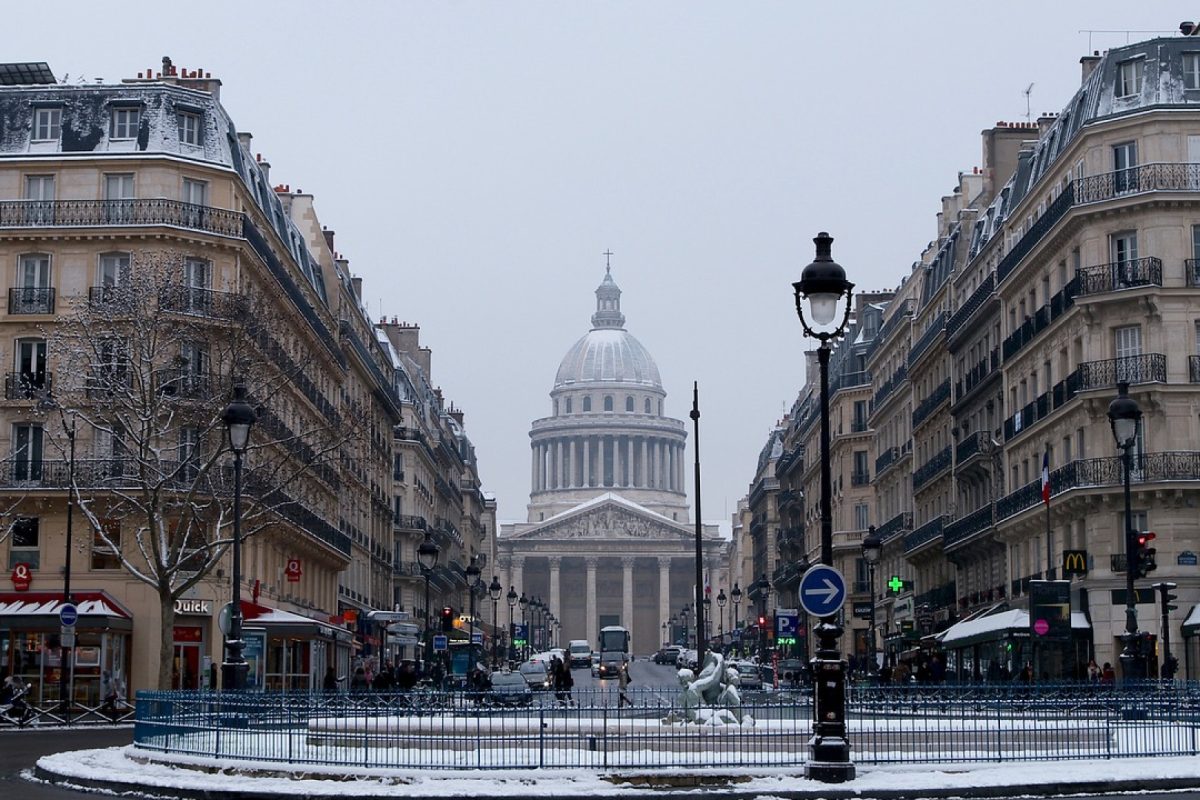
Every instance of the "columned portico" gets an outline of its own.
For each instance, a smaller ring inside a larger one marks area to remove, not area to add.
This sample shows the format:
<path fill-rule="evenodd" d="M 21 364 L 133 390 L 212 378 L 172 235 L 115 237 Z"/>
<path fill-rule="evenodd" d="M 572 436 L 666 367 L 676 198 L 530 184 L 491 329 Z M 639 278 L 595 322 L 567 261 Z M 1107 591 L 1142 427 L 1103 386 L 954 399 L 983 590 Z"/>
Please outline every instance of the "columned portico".
<path fill-rule="evenodd" d="M 562 558 L 557 556 L 552 556 L 548 558 L 549 571 L 549 595 L 548 600 L 550 607 L 550 611 L 561 618 L 563 606 L 561 601 L 560 578 Z"/>
<path fill-rule="evenodd" d="M 623 568 L 622 583 L 623 590 L 622 597 L 623 601 L 621 623 L 630 633 L 632 641 L 634 634 L 634 594 L 633 571 L 636 559 L 632 557 L 624 557 L 621 559 Z"/>
<path fill-rule="evenodd" d="M 590 556 L 585 558 L 586 574 L 586 620 L 587 640 L 595 646 L 598 641 L 598 620 L 596 604 L 596 572 L 598 564 L 598 558 Z"/>

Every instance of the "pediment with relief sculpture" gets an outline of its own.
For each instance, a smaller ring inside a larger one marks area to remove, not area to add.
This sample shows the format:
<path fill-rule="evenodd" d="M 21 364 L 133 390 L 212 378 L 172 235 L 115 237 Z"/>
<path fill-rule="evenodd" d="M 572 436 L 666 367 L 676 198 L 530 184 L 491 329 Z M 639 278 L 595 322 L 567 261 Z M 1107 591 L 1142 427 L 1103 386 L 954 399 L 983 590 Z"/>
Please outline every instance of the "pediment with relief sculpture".
<path fill-rule="evenodd" d="M 614 496 L 599 503 L 592 503 L 566 512 L 526 530 L 505 538 L 529 540 L 650 540 L 676 542 L 694 535 L 690 528 L 662 517 L 654 512 Z"/>

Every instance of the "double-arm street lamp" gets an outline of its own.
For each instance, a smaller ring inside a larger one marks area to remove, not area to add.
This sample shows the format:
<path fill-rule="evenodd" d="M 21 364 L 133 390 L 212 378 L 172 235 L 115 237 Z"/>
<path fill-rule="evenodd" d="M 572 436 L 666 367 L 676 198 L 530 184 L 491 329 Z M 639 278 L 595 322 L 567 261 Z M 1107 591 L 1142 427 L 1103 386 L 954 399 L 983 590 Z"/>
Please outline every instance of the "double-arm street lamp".
<path fill-rule="evenodd" d="M 868 529 L 868 535 L 862 540 L 862 554 L 868 568 L 868 587 L 870 595 L 870 612 L 868 631 L 869 642 L 868 649 L 869 662 L 868 667 L 869 674 L 874 675 L 878 672 L 876 635 L 875 599 L 875 570 L 882 551 L 882 539 L 877 535 L 875 526 L 871 525 Z"/>
<path fill-rule="evenodd" d="M 232 559 L 232 604 L 228 634 L 225 642 L 224 653 L 225 659 L 222 665 L 222 687 L 231 690 L 245 690 L 248 666 L 243 654 L 241 595 L 241 513 L 242 459 L 247 449 L 251 428 L 257 420 L 257 414 L 247 401 L 245 387 L 237 384 L 234 388 L 234 397 L 222 414 L 222 420 L 226 427 L 229 445 L 234 454 L 233 554 Z"/>
<path fill-rule="evenodd" d="M 493 579 L 488 588 L 489 594 L 492 601 L 493 608 L 492 651 L 492 669 L 499 669 L 498 650 L 499 637 L 497 634 L 497 610 L 498 602 L 502 594 L 503 589 L 497 575 L 493 575 Z"/>
<path fill-rule="evenodd" d="M 1122 636 L 1124 647 L 1119 657 L 1122 664 L 1124 680 L 1139 680 L 1146 677 L 1145 660 L 1140 652 L 1136 605 L 1135 581 L 1139 568 L 1139 551 L 1136 540 L 1137 534 L 1133 528 L 1130 488 L 1133 452 L 1142 413 L 1138 403 L 1128 395 L 1128 383 L 1122 382 L 1118 384 L 1118 396 L 1111 402 L 1107 412 L 1115 441 L 1122 454 L 1124 477 L 1124 516 L 1126 564 L 1126 631 Z"/>
<path fill-rule="evenodd" d="M 431 532 L 427 527 L 422 541 L 417 550 L 417 561 L 423 575 L 425 584 L 424 601 L 425 608 L 424 613 L 425 661 L 427 670 L 433 663 L 432 637 L 430 606 L 430 582 L 432 573 L 436 566 L 439 558 L 440 549 L 432 538 Z"/>
<path fill-rule="evenodd" d="M 730 595 L 733 605 L 733 612 L 734 616 L 733 629 L 737 638 L 735 646 L 736 650 L 739 654 L 742 652 L 741 643 L 742 635 L 740 627 L 739 611 L 743 593 L 736 581 Z"/>
<path fill-rule="evenodd" d="M 724 624 L 725 620 L 724 609 L 728 599 L 723 588 L 722 588 L 717 597 L 717 603 L 720 611 L 719 630 L 719 634 L 721 641 L 723 647 L 724 645 Z"/>
<path fill-rule="evenodd" d="M 522 648 L 522 661 L 526 658 L 528 654 L 530 635 L 527 620 L 527 611 L 531 603 L 522 590 L 518 603 L 521 611 L 522 626 L 525 632 Z"/>
<path fill-rule="evenodd" d="M 830 340 L 844 336 L 851 314 L 853 284 L 847 280 L 845 270 L 831 258 L 832 237 L 822 231 L 814 240 L 816 247 L 815 259 L 802 272 L 801 280 L 793 284 L 796 309 L 805 335 L 819 340 L 818 355 L 820 378 L 820 476 L 821 564 L 833 567 L 829 410 L 829 382 Z M 834 615 L 823 617 L 816 627 L 819 644 L 813 663 L 814 687 L 813 701 L 814 724 L 805 771 L 807 777 L 827 782 L 839 782 L 854 779 L 855 773 L 846 736 L 845 713 L 845 688 L 846 666 L 837 643 L 843 631 Z M 839 305 L 844 302 L 841 321 L 835 328 L 830 328 L 839 315 Z M 818 329 L 811 327 L 805 315 L 805 305 L 812 322 Z"/>

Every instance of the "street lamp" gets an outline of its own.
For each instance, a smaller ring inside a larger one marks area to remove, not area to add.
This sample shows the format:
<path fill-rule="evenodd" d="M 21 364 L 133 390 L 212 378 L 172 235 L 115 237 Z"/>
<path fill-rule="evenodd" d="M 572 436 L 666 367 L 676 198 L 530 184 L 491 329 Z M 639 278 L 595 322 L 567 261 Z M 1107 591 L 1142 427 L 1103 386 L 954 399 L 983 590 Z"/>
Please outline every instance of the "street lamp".
<path fill-rule="evenodd" d="M 804 268 L 800 281 L 793 283 L 796 308 L 805 335 L 819 340 L 818 355 L 820 378 L 821 563 L 833 567 L 828 371 L 831 350 L 830 340 L 844 335 L 851 314 L 853 284 L 847 280 L 845 270 L 831 258 L 832 237 L 822 231 L 814 240 L 816 251 L 815 260 Z M 814 724 L 805 776 L 826 782 L 839 782 L 854 779 L 855 773 L 846 736 L 845 713 L 846 697 L 845 687 L 846 665 L 837 646 L 843 629 L 834 616 L 827 616 L 816 627 L 820 647 L 814 660 Z M 838 315 L 838 305 L 845 302 L 841 322 L 836 328 L 828 329 Z M 805 305 L 814 324 L 826 330 L 814 330 L 805 318 Z"/>
<path fill-rule="evenodd" d="M 685 604 L 680 613 L 680 618 L 683 629 L 683 645 L 686 650 L 690 647 L 689 619 L 690 615 L 690 604 Z"/>
<path fill-rule="evenodd" d="M 1133 529 L 1130 486 L 1132 465 L 1132 451 L 1137 438 L 1142 412 L 1137 402 L 1128 395 L 1128 383 L 1122 381 L 1118 386 L 1118 396 L 1111 402 L 1107 412 L 1115 441 L 1122 454 L 1124 477 L 1126 576 L 1126 632 L 1121 636 L 1124 646 L 1120 657 L 1125 681 L 1145 678 L 1145 664 L 1139 651 L 1135 588 L 1134 584 L 1139 568 L 1139 555 L 1136 543 L 1136 533 Z"/>
<path fill-rule="evenodd" d="M 737 636 L 736 650 L 740 656 L 741 650 L 741 635 L 739 615 L 740 605 L 743 593 L 736 581 L 730 595 L 732 600 L 734 619 L 733 628 Z"/>
<path fill-rule="evenodd" d="M 796 583 L 796 599 L 801 625 L 801 634 L 798 638 L 797 647 L 802 659 L 808 656 L 808 625 L 809 621 L 807 612 L 799 601 L 799 581 Z M 796 574 L 802 577 L 807 572 L 811 565 L 806 554 L 801 546 L 801 551 L 795 565 Z"/>
<path fill-rule="evenodd" d="M 760 663 L 765 662 L 767 655 L 767 626 L 766 622 L 767 604 L 770 593 L 770 584 L 764 572 L 753 586 L 757 591 L 760 621 L 759 628 L 759 651 L 758 655 Z"/>
<path fill-rule="evenodd" d="M 668 634 L 670 638 L 670 643 L 674 644 L 678 641 L 675 636 L 675 630 L 678 626 L 678 619 L 673 613 L 668 622 Z"/>
<path fill-rule="evenodd" d="M 502 586 L 498 579 L 498 575 L 494 575 L 493 579 L 488 588 L 493 607 L 492 657 L 492 669 L 498 669 L 498 658 L 497 613 L 497 605 L 503 591 Z"/>
<path fill-rule="evenodd" d="M 433 660 L 432 643 L 432 632 L 430 628 L 430 586 L 431 574 L 437 564 L 440 552 L 438 545 L 433 541 L 431 531 L 426 528 L 423 540 L 417 549 L 417 559 L 424 578 L 425 586 L 425 594 L 424 598 L 425 614 L 424 634 L 426 639 L 425 656 L 426 669 L 430 668 Z"/>
<path fill-rule="evenodd" d="M 876 674 L 878 669 L 876 643 L 875 594 L 875 569 L 881 555 L 882 547 L 882 539 L 877 535 L 875 526 L 871 525 L 868 529 L 868 535 L 862 540 L 862 549 L 863 557 L 868 567 L 868 586 L 870 595 L 869 640 L 869 671 L 872 675 Z"/>
<path fill-rule="evenodd" d="M 530 633 L 527 624 L 527 610 L 531 603 L 522 590 L 518 603 L 521 611 L 522 625 L 525 632 L 522 649 L 522 661 L 527 657 L 529 650 Z"/>
<path fill-rule="evenodd" d="M 506 599 L 509 609 L 509 622 L 507 652 L 507 658 L 511 663 L 516 657 L 514 640 L 515 636 L 514 625 L 514 609 L 518 601 L 518 596 L 514 586 L 510 584 L 510 589 L 506 595 Z"/>
<path fill-rule="evenodd" d="M 250 430 L 257 418 L 256 412 L 246 400 L 246 390 L 243 385 L 234 386 L 234 397 L 222 414 L 222 420 L 226 427 L 229 445 L 234 454 L 233 554 L 232 573 L 232 604 L 228 634 L 225 641 L 225 660 L 222 666 L 222 687 L 231 690 L 245 690 L 248 667 L 243 655 L 241 596 L 241 511 L 242 459 L 248 445 Z"/>
<path fill-rule="evenodd" d="M 720 613 L 719 628 L 719 632 L 722 644 L 724 647 L 724 622 L 725 620 L 724 609 L 728 600 L 723 587 L 718 594 L 717 601 Z"/>
<path fill-rule="evenodd" d="M 474 639 L 476 608 L 476 597 L 477 585 L 480 580 L 481 570 L 478 564 L 478 556 L 474 554 L 470 557 L 468 565 L 464 571 L 469 598 L 470 618 L 468 633 L 468 647 L 471 654 L 471 661 L 472 669 L 475 662 Z"/>

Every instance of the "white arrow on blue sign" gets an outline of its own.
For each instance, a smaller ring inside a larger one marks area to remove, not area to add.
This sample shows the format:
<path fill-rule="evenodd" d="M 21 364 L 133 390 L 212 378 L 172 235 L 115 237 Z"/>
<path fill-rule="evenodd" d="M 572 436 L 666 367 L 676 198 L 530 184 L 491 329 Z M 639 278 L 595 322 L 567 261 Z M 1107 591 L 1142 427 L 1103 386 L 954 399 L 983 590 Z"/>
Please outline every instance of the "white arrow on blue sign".
<path fill-rule="evenodd" d="M 434 651 L 444 651 L 448 649 L 448 637 L 444 635 L 435 635 L 433 638 L 433 647 Z"/>
<path fill-rule="evenodd" d="M 78 609 L 74 604 L 66 603 L 60 608 L 60 623 L 62 626 L 71 627 L 75 626 L 78 620 Z"/>
<path fill-rule="evenodd" d="M 810 568 L 802 577 L 799 587 L 799 597 L 801 604 L 808 613 L 814 616 L 823 617 L 834 615 L 841 607 L 846 599 L 846 583 L 840 572 L 830 566 L 819 564 Z"/>

